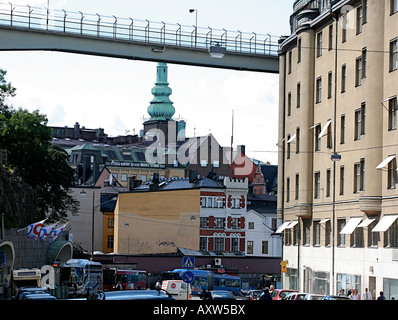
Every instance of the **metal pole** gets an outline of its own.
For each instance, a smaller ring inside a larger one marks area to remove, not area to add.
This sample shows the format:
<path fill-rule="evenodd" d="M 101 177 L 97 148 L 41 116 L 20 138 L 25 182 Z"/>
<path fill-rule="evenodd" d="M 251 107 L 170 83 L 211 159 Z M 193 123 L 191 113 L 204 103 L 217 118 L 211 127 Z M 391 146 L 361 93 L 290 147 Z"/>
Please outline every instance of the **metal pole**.
<path fill-rule="evenodd" d="M 95 189 L 93 189 L 92 209 L 92 223 L 91 234 L 92 238 L 91 240 L 92 244 L 91 253 L 91 260 L 93 260 L 94 250 L 94 215 L 95 211 L 94 207 L 95 199 Z"/>

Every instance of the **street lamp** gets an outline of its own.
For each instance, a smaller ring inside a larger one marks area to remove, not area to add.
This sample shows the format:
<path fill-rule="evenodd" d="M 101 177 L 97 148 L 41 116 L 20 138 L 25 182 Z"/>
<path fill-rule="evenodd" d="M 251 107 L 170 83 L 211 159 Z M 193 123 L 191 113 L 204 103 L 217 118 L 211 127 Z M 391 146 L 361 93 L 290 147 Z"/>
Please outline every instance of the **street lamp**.
<path fill-rule="evenodd" d="M 197 11 L 198 13 L 197 9 L 189 9 L 190 14 L 191 13 L 195 12 L 196 19 L 195 20 L 195 48 L 197 44 L 197 18 L 198 16 Z"/>

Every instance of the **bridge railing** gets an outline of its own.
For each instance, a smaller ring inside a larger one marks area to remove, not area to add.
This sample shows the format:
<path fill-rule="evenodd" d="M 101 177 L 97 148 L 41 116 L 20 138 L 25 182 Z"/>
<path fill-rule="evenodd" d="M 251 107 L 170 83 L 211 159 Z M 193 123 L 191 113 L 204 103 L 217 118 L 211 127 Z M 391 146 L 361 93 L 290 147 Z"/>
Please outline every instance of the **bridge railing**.
<path fill-rule="evenodd" d="M 156 46 L 155 50 L 161 51 L 163 46 L 171 46 L 207 50 L 212 46 L 219 46 L 225 48 L 226 52 L 232 52 L 241 54 L 274 56 L 278 55 L 278 41 L 279 37 L 275 36 L 237 31 L 231 31 L 223 29 L 203 28 L 195 26 L 190 26 L 145 20 L 139 20 L 135 19 L 84 13 L 33 7 L 28 5 L 24 6 L 14 5 L 10 3 L 0 3 L 0 26 L 3 26 L 77 35 L 78 36 L 105 38 L 117 40 L 145 43 Z"/>

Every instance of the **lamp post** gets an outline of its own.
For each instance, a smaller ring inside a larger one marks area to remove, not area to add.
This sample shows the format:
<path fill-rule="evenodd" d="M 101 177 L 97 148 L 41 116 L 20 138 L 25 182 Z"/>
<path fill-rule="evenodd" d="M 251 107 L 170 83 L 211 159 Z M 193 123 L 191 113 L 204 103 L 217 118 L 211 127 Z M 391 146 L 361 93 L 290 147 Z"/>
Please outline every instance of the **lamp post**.
<path fill-rule="evenodd" d="M 197 18 L 198 16 L 197 11 L 198 13 L 197 9 L 189 9 L 190 14 L 191 13 L 195 12 L 195 17 L 196 15 L 195 22 L 195 48 L 197 44 Z"/>

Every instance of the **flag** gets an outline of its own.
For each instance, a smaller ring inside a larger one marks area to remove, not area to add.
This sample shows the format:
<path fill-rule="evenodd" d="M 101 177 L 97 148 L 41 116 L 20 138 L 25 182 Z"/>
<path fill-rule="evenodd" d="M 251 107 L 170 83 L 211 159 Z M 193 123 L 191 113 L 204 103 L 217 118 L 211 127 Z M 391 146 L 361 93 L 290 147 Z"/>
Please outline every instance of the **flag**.
<path fill-rule="evenodd" d="M 32 239 L 37 240 L 39 236 L 41 228 L 42 228 L 43 224 L 46 219 L 43 220 L 35 223 L 30 224 L 27 228 L 28 230 L 26 238 L 28 239 Z"/>
<path fill-rule="evenodd" d="M 55 227 L 58 224 L 56 223 L 53 224 L 45 226 L 42 227 L 40 231 L 39 238 L 41 241 L 46 240 L 48 236 L 49 236 L 51 232 Z"/>
<path fill-rule="evenodd" d="M 66 224 L 62 226 L 57 228 L 54 228 L 51 232 L 49 236 L 50 242 L 52 242 L 56 240 L 56 239 L 63 230 L 65 228 Z"/>

